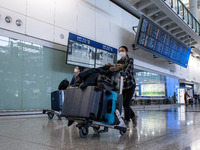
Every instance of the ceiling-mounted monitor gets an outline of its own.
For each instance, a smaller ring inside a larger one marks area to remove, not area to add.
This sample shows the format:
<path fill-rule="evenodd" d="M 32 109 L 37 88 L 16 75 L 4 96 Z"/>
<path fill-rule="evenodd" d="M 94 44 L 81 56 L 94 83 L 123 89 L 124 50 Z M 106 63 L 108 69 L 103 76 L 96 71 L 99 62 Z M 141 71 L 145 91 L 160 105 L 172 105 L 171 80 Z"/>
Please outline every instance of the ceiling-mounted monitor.
<path fill-rule="evenodd" d="M 81 36 L 71 33 L 69 33 L 68 46 L 66 63 L 68 64 L 77 65 L 89 68 L 100 67 L 106 64 L 107 63 L 116 64 L 117 60 L 117 49 L 101 43 L 97 42 Z"/>
<path fill-rule="evenodd" d="M 158 25 L 148 18 L 143 15 L 140 19 L 140 20 L 136 36 L 136 40 L 135 42 L 137 47 L 141 48 L 154 54 L 155 55 L 159 56 L 177 64 L 186 68 L 187 68 L 188 63 L 190 54 L 191 48 L 186 45 L 180 41 L 168 32 L 166 31 Z"/>

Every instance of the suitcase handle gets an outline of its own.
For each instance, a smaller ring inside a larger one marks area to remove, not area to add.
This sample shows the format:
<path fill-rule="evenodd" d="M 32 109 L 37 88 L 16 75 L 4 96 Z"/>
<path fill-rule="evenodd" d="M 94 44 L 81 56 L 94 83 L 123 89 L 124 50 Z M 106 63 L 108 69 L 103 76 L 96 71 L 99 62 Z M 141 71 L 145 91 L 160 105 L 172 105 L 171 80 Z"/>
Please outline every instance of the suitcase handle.
<path fill-rule="evenodd" d="M 109 115 L 112 111 L 112 107 L 113 103 L 112 105 L 112 99 L 109 99 L 107 103 L 107 113 L 109 113 Z"/>

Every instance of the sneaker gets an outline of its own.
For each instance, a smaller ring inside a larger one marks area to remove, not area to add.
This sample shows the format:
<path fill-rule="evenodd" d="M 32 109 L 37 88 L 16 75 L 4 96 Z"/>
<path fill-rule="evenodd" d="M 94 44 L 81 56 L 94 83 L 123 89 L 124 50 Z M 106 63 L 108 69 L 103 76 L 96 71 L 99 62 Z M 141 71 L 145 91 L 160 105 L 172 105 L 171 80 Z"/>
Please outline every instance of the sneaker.
<path fill-rule="evenodd" d="M 137 117 L 135 114 L 135 117 L 131 119 L 133 124 L 133 128 L 136 128 L 137 124 L 138 115 Z"/>

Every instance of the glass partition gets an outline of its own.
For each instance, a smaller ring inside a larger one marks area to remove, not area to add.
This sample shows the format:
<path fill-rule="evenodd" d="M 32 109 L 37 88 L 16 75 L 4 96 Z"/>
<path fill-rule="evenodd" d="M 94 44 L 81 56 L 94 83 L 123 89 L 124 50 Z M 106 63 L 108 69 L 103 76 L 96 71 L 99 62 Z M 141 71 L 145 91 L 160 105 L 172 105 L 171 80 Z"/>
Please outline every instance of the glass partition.
<path fill-rule="evenodd" d="M 177 0 L 173 0 L 172 2 L 173 6 L 172 9 L 173 7 L 175 11 L 178 12 Z"/>
<path fill-rule="evenodd" d="M 181 17 L 184 18 L 183 7 L 183 6 L 178 0 L 178 4 L 179 12 L 178 12 Z"/>
<path fill-rule="evenodd" d="M 166 77 L 164 76 L 153 73 L 143 71 L 139 71 L 135 73 L 136 82 L 136 86 L 137 85 L 135 94 L 138 96 L 146 96 L 150 97 L 155 96 L 160 96 L 165 97 L 166 95 L 165 91 L 165 87 Z"/>
<path fill-rule="evenodd" d="M 192 16 L 189 12 L 188 16 L 189 14 L 189 24 L 192 28 L 193 27 L 192 20 Z"/>
<path fill-rule="evenodd" d="M 187 8 L 182 9 L 184 10 L 184 19 L 188 24 L 188 13 L 186 9 Z"/>
<path fill-rule="evenodd" d="M 135 73 L 136 87 L 135 92 L 133 97 L 134 101 L 135 99 L 134 104 L 139 104 L 143 105 L 149 104 L 147 105 L 156 104 L 168 104 L 177 103 L 177 97 L 179 85 L 179 80 L 177 79 L 161 75 L 154 73 L 144 71 L 135 69 Z"/>
<path fill-rule="evenodd" d="M 66 52 L 57 50 L 26 42 L 6 37 L 0 36 L 0 83 L 0 110 L 30 110 L 45 109 L 49 109 L 51 104 L 51 100 L 50 96 L 51 92 L 57 90 L 59 84 L 65 77 L 70 81 L 72 77 L 74 66 L 68 65 L 65 63 L 66 57 Z"/>

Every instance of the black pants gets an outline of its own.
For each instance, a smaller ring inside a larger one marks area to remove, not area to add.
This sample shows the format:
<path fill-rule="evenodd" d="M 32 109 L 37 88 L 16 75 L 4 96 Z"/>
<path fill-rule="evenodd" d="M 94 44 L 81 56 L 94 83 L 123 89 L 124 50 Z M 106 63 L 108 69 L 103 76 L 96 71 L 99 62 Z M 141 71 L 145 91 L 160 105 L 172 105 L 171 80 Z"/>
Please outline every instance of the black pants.
<path fill-rule="evenodd" d="M 130 108 L 132 98 L 135 91 L 135 85 L 134 85 L 129 89 L 123 90 L 122 95 L 123 93 L 123 104 L 125 116 L 124 114 L 125 118 L 125 120 L 127 121 L 131 121 L 129 120 L 135 117 L 135 114 L 131 108 L 131 106 Z"/>

